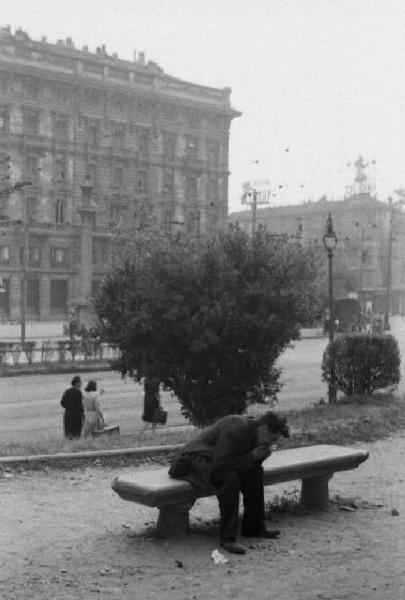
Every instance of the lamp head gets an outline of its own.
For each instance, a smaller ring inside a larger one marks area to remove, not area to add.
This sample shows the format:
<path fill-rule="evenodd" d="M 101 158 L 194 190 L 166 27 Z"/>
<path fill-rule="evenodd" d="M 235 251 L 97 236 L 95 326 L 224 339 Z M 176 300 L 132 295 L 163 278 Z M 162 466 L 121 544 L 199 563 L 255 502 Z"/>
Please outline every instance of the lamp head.
<path fill-rule="evenodd" d="M 323 237 L 323 241 L 325 249 L 329 252 L 331 252 L 336 248 L 337 244 L 337 237 L 333 227 L 333 223 L 332 218 L 330 212 L 327 219 L 325 235 Z"/>

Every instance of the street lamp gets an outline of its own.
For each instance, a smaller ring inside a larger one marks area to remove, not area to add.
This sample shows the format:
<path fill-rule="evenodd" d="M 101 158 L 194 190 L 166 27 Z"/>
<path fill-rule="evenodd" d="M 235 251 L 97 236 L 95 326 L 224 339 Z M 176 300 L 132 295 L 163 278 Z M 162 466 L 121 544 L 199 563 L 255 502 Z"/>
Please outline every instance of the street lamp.
<path fill-rule="evenodd" d="M 333 222 L 330 212 L 326 224 L 326 229 L 323 238 L 324 246 L 328 256 L 329 288 L 329 343 L 331 344 L 334 339 L 334 308 L 333 285 L 333 252 L 337 244 L 337 237 L 333 227 Z M 330 355 L 330 380 L 328 390 L 329 403 L 335 403 L 336 401 L 335 361 L 332 353 Z"/>

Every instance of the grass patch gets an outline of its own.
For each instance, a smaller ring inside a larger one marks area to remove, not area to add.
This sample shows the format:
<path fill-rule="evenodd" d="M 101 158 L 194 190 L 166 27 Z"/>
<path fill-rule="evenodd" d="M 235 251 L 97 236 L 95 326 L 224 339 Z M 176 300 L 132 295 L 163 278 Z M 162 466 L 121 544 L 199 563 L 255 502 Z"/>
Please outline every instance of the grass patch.
<path fill-rule="evenodd" d="M 376 394 L 369 397 L 346 398 L 333 405 L 316 405 L 311 408 L 298 411 L 285 412 L 293 434 L 290 440 L 280 439 L 279 448 L 290 448 L 325 443 L 346 445 L 356 442 L 372 442 L 386 437 L 405 428 L 405 402 L 403 398 L 390 394 Z M 163 428 L 154 434 L 150 432 L 139 432 L 129 435 L 119 435 L 103 438 L 86 438 L 74 441 L 68 441 L 62 438 L 56 440 L 43 438 L 26 441 L 19 439 L 6 443 L 0 443 L 0 456 L 21 456 L 43 454 L 66 453 L 94 450 L 108 451 L 112 449 L 181 444 L 185 443 L 195 436 L 195 430 L 181 427 L 178 431 L 169 431 L 165 432 Z"/>
<path fill-rule="evenodd" d="M 335 404 L 317 405 L 312 408 L 287 413 L 287 417 L 294 434 L 290 440 L 282 440 L 283 447 L 294 447 L 324 443 L 345 445 L 356 442 L 371 442 L 385 438 L 398 431 L 405 429 L 405 399 L 391 394 L 376 394 L 371 396 L 344 398 Z"/>

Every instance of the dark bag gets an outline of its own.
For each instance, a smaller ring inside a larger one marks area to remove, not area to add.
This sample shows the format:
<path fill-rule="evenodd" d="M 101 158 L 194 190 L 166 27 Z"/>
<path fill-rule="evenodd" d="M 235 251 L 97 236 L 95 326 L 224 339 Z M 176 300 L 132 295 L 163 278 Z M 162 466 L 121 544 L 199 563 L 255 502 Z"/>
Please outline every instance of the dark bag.
<path fill-rule="evenodd" d="M 160 407 L 157 407 L 154 413 L 154 417 L 153 421 L 156 423 L 161 424 L 166 424 L 167 420 L 167 417 L 168 413 Z"/>

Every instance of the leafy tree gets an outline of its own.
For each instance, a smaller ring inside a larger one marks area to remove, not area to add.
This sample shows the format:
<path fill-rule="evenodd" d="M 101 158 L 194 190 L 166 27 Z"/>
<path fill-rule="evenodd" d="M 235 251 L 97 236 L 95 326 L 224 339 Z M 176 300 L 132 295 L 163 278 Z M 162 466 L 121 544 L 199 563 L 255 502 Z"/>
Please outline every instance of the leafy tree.
<path fill-rule="evenodd" d="M 205 425 L 226 414 L 244 412 L 249 401 L 264 401 L 274 397 L 279 388 L 278 380 L 280 373 L 274 366 L 276 359 L 297 333 L 297 324 L 306 320 L 309 306 L 314 302 L 312 285 L 315 277 L 316 263 L 310 250 L 273 236 L 262 228 L 252 237 L 235 226 L 212 239 L 199 241 L 178 237 L 173 240 L 167 237 L 148 235 L 142 238 L 124 234 L 113 268 L 106 277 L 95 303 L 103 337 L 120 349 L 120 358 L 113 364 L 114 368 L 139 380 L 145 377 L 157 377 L 166 389 L 173 391 L 179 399 L 183 414 L 197 425 Z"/>

